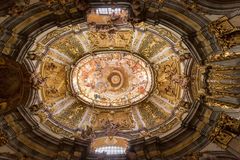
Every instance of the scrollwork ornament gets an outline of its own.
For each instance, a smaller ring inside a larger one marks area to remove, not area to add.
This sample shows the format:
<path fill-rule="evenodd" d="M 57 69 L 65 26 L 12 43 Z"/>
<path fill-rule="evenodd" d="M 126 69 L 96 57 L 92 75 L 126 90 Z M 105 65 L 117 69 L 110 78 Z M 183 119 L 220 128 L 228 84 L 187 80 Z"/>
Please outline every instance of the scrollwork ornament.
<path fill-rule="evenodd" d="M 220 126 L 225 130 L 227 130 L 237 135 L 240 134 L 240 120 L 236 119 L 233 118 L 227 115 L 222 113 L 220 117 L 220 120 L 218 124 Z"/>
<path fill-rule="evenodd" d="M 146 128 L 142 128 L 144 129 L 140 131 L 140 137 L 144 137 L 145 139 L 149 138 L 153 136 L 150 131 Z"/>
<path fill-rule="evenodd" d="M 214 129 L 210 132 L 209 139 L 210 140 L 216 143 L 221 147 L 225 149 L 228 145 L 231 140 L 238 135 L 239 135 L 240 131 L 240 121 L 236 119 L 232 118 L 229 116 L 223 113 L 222 113 Z"/>
<path fill-rule="evenodd" d="M 41 111 L 37 113 L 38 118 L 39 116 L 40 122 L 45 123 L 43 122 L 47 121 L 48 116 L 47 115 L 44 111 Z"/>
<path fill-rule="evenodd" d="M 8 14 L 12 16 L 20 16 L 24 14 L 24 13 L 28 8 L 30 4 L 30 0 L 15 0 L 14 3 L 14 5 L 9 9 Z"/>
<path fill-rule="evenodd" d="M 166 0 L 144 0 L 145 3 L 148 4 L 149 7 L 147 8 L 148 10 L 149 11 L 153 13 L 155 13 L 159 12 L 159 11 L 162 7 L 165 1 Z"/>
<path fill-rule="evenodd" d="M 179 2 L 183 5 L 184 5 L 185 8 L 190 12 L 195 12 L 199 14 L 204 14 L 202 9 L 201 9 L 197 3 L 198 2 L 196 2 L 193 0 L 182 0 Z"/>
<path fill-rule="evenodd" d="M 87 125 L 86 124 L 86 128 L 82 130 L 80 135 L 82 139 L 90 139 L 90 140 L 95 138 L 96 137 L 95 132 L 91 126 Z"/>
<path fill-rule="evenodd" d="M 177 114 L 176 112 L 176 116 L 181 122 L 183 119 L 183 115 L 188 112 L 191 106 L 191 103 L 183 100 L 181 100 L 178 105 Z"/>
<path fill-rule="evenodd" d="M 54 12 L 54 14 L 58 15 L 65 14 L 70 12 L 70 8 L 68 7 L 69 5 L 70 4 L 74 2 L 73 0 L 39 0 L 42 2 L 46 5 L 49 9 L 50 10 Z"/>
<path fill-rule="evenodd" d="M 1 128 L 0 131 L 0 146 L 2 146 L 8 143 L 8 139 L 7 136 Z"/>
<path fill-rule="evenodd" d="M 209 31 L 214 34 L 214 35 L 218 41 L 220 45 L 221 46 L 223 51 L 227 51 L 228 50 L 232 47 L 236 45 L 240 44 L 240 39 L 239 41 L 240 33 L 239 28 L 238 28 L 231 24 L 231 23 L 227 17 L 225 16 L 213 22 L 209 25 Z"/>
<path fill-rule="evenodd" d="M 42 109 L 46 108 L 46 105 L 43 103 L 39 103 L 41 104 L 35 104 L 29 107 L 29 109 L 32 114 L 36 114 Z"/>
<path fill-rule="evenodd" d="M 220 128 L 215 128 L 211 133 L 209 139 L 216 143 L 221 147 L 223 148 L 227 148 L 228 143 L 237 135 L 234 135 L 233 133 L 219 129 Z"/>
<path fill-rule="evenodd" d="M 224 52 L 219 54 L 211 55 L 207 58 L 207 62 L 211 62 L 222 61 L 233 59 L 238 58 L 240 57 L 240 52 L 234 52 L 226 51 Z"/>

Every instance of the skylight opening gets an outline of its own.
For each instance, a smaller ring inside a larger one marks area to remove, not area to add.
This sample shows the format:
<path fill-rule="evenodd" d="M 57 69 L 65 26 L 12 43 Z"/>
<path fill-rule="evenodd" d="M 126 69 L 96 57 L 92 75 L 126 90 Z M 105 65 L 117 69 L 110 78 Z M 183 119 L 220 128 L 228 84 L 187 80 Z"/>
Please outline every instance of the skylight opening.
<path fill-rule="evenodd" d="M 125 154 L 126 148 L 117 146 L 103 146 L 105 147 L 100 147 L 95 149 L 95 152 L 98 153 L 106 153 L 108 155 L 114 155 Z"/>

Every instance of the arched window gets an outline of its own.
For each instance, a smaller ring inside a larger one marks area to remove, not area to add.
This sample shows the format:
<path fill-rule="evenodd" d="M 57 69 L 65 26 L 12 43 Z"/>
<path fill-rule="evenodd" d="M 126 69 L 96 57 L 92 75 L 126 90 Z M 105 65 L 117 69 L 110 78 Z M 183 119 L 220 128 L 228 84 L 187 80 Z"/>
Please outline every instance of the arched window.
<path fill-rule="evenodd" d="M 116 9 L 110 8 L 97 8 L 96 11 L 97 14 L 104 15 L 111 15 L 112 13 L 119 14 L 120 13 L 122 9 L 120 8 L 114 8 Z"/>
<path fill-rule="evenodd" d="M 126 148 L 117 146 L 104 146 L 102 147 L 96 148 L 95 151 L 97 153 L 106 153 L 108 155 L 114 155 L 121 154 L 125 154 Z"/>

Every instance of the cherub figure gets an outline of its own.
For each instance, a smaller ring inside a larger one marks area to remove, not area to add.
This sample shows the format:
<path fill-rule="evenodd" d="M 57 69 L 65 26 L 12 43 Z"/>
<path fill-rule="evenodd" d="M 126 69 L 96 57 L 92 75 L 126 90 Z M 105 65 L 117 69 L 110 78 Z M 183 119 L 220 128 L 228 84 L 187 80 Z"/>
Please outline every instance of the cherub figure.
<path fill-rule="evenodd" d="M 47 80 L 47 77 L 43 77 L 38 73 L 35 72 L 31 74 L 30 79 L 30 83 L 32 84 L 33 88 L 38 89 L 39 89 L 45 85 Z"/>

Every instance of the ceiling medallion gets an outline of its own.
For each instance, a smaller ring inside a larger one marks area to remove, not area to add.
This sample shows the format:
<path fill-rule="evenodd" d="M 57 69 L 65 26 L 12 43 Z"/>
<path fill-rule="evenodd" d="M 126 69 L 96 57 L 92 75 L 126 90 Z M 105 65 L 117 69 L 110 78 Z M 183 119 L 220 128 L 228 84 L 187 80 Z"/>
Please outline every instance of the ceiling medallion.
<path fill-rule="evenodd" d="M 82 101 L 88 104 L 93 105 L 97 107 L 104 108 L 118 108 L 125 107 L 136 104 L 146 99 L 153 88 L 154 82 L 154 74 L 152 69 L 149 63 L 145 60 L 137 55 L 128 52 L 118 51 L 107 51 L 105 52 L 98 52 L 93 54 L 89 54 L 80 59 L 74 66 L 71 72 L 71 87 L 74 94 Z"/>

